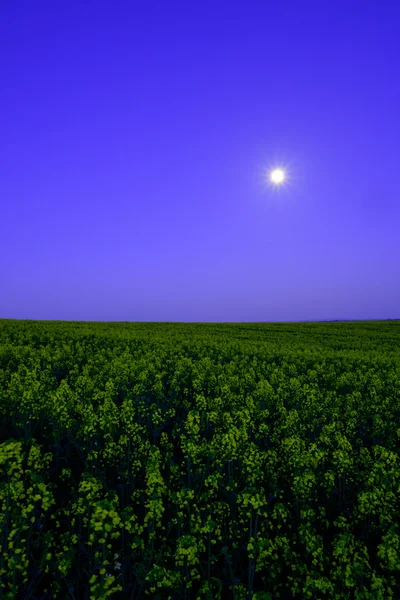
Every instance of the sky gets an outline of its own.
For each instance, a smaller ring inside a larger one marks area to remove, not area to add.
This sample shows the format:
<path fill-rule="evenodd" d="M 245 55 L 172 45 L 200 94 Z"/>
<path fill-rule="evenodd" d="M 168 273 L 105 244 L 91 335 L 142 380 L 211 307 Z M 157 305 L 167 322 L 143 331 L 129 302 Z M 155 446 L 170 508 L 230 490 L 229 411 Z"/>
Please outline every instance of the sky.
<path fill-rule="evenodd" d="M 0 14 L 0 318 L 19 319 L 102 321 L 257 322 L 400 318 L 400 4 L 399 0 L 263 1 L 142 2 L 87 0 L 2 0 Z M 284 168 L 287 177 L 281 186 L 272 186 L 267 176 L 274 167 Z"/>

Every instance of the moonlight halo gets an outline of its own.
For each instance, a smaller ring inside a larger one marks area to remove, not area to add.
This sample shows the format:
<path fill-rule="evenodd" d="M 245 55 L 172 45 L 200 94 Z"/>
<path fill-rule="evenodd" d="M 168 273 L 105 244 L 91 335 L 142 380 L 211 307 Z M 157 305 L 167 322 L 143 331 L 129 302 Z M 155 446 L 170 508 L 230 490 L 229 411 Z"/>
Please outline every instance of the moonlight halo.
<path fill-rule="evenodd" d="M 286 177 L 285 171 L 281 168 L 274 168 L 270 171 L 269 176 L 270 182 L 275 185 L 280 185 L 285 181 Z"/>

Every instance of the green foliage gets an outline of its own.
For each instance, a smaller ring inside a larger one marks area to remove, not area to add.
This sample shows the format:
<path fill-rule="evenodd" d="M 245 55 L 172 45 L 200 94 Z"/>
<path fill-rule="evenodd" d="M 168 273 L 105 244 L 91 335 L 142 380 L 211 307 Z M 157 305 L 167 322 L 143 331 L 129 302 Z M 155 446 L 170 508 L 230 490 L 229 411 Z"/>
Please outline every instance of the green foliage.
<path fill-rule="evenodd" d="M 0 598 L 36 598 L 160 600 L 290 600 L 294 598 L 376 600 L 400 597 L 400 458 L 400 323 L 283 324 L 163 324 L 73 323 L 0 320 Z"/>

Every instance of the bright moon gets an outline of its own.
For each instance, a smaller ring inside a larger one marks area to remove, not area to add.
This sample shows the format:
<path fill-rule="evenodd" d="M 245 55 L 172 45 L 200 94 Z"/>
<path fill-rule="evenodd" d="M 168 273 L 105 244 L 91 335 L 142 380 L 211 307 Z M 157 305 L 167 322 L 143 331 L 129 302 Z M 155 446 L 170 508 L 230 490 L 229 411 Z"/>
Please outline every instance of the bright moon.
<path fill-rule="evenodd" d="M 278 168 L 274 169 L 270 172 L 270 179 L 273 184 L 278 185 L 282 183 L 285 179 L 285 173 L 282 169 Z"/>

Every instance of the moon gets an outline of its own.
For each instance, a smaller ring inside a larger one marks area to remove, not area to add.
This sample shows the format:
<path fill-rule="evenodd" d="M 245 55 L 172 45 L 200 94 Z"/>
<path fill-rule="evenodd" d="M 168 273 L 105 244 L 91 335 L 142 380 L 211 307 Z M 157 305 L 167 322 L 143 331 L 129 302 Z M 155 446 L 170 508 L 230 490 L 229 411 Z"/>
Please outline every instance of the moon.
<path fill-rule="evenodd" d="M 280 185 L 285 181 L 286 175 L 284 170 L 280 168 L 275 168 L 270 171 L 269 177 L 271 182 L 275 185 Z"/>

